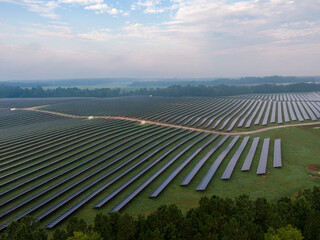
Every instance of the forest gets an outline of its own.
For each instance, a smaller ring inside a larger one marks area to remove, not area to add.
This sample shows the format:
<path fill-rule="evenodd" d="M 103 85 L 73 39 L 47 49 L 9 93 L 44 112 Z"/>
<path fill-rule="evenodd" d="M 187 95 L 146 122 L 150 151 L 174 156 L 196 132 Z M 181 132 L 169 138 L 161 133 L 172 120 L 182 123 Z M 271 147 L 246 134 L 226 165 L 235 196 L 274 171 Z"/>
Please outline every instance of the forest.
<path fill-rule="evenodd" d="M 204 197 L 199 202 L 199 206 L 183 213 L 176 205 L 162 206 L 147 216 L 133 217 L 127 214 L 114 213 L 110 214 L 97 213 L 93 225 L 89 225 L 83 220 L 76 217 L 71 218 L 64 229 L 56 229 L 50 240 L 71 240 L 76 239 L 87 240 L 106 240 L 125 239 L 130 240 L 139 239 L 143 240 L 152 239 L 194 239 L 249 240 L 285 240 L 289 239 L 296 240 L 320 240 L 320 223 L 319 219 L 320 213 L 320 187 L 300 191 L 295 198 L 282 197 L 277 202 L 271 202 L 263 198 L 251 199 L 246 195 L 241 195 L 235 199 L 223 198 L 214 195 L 210 198 Z M 30 217 L 26 217 L 19 222 L 12 222 L 0 236 L 1 240 L 9 239 L 42 240 L 49 239 L 47 232 L 40 227 L 40 223 L 35 221 Z"/>
<path fill-rule="evenodd" d="M 205 97 L 233 96 L 237 95 L 246 94 L 276 93 L 303 92 L 320 91 L 320 84 L 310 83 L 295 83 L 297 84 L 283 85 L 267 84 L 248 86 L 230 86 L 226 85 L 210 86 L 190 86 L 192 85 L 184 86 L 176 85 L 165 88 L 141 88 L 127 91 L 116 88 L 106 88 L 86 89 L 82 89 L 74 87 L 70 88 L 61 88 L 61 87 L 50 89 L 44 89 L 41 87 L 26 88 L 9 86 L 4 84 L 0 85 L 0 98 L 37 98 L 60 97 L 110 97 L 133 96 L 137 95 L 142 96 L 148 96 L 150 95 L 155 96 L 178 97 L 192 97 L 190 96 Z"/>

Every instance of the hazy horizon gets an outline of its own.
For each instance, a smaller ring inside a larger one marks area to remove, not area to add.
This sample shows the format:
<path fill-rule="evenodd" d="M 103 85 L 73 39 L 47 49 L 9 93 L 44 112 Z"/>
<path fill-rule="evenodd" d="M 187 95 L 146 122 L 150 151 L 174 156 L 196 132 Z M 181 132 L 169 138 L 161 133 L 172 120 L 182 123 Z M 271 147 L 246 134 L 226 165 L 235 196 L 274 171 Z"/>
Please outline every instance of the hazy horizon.
<path fill-rule="evenodd" d="M 172 0 L 168 1 L 150 0 L 113 1 L 109 0 L 0 0 L 0 81 L 19 81 L 26 80 L 33 81 L 96 78 L 234 78 L 250 76 L 258 77 L 278 75 L 287 76 L 320 76 L 320 47 L 320 0 L 291 1 L 279 0 L 219 0 L 215 1 L 203 0 Z"/>

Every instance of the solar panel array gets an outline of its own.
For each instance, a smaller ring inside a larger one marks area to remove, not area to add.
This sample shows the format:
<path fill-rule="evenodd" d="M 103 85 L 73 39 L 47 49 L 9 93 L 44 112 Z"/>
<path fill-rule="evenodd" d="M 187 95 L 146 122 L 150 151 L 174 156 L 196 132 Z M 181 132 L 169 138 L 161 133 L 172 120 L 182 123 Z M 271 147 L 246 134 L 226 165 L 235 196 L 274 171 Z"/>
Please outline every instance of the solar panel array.
<path fill-rule="evenodd" d="M 76 211 L 93 201 L 95 208 L 100 208 L 105 206 L 122 192 L 127 192 L 130 185 L 139 183 L 135 189 L 111 208 L 110 212 L 121 210 L 161 175 L 167 176 L 154 190 L 149 197 L 154 198 L 160 194 L 165 193 L 167 188 L 179 174 L 185 174 L 185 178 L 180 185 L 184 186 L 189 184 L 204 165 L 208 167 L 208 161 L 213 162 L 212 166 L 196 190 L 205 190 L 221 163 L 231 159 L 221 179 L 229 179 L 243 152 L 249 145 L 250 138 L 246 137 L 241 140 L 240 136 L 216 135 L 154 125 L 140 126 L 128 121 L 120 120 L 82 120 L 83 124 L 72 128 L 44 133 L 39 133 L 31 136 L 27 134 L 9 139 L 1 139 L 0 148 L 0 196 L 1 200 L 0 207 L 1 229 L 5 228 L 11 221 L 19 219 L 29 214 L 35 215 L 38 220 L 47 222 L 46 228 L 52 228 L 70 216 Z M 185 171 L 186 165 L 194 165 L 189 173 Z M 277 150 L 274 161 L 279 164 L 279 154 Z M 241 145 L 231 154 L 240 139 Z M 140 181 L 143 175 L 149 176 L 146 180 Z M 221 148 L 222 152 L 217 156 L 216 151 Z M 106 189 L 112 189 L 112 191 L 105 194 Z M 113 185 L 123 180 L 120 185 Z M 98 202 L 95 198 L 102 196 Z"/>
<path fill-rule="evenodd" d="M 16 110 L 2 109 L 4 110 L 0 110 L 0 130 L 20 126 L 25 126 L 38 123 L 51 121 L 67 119 L 65 117 L 47 113 L 30 111 Z"/>
<path fill-rule="evenodd" d="M 38 220 L 46 222 L 46 228 L 52 228 L 85 206 L 93 203 L 94 208 L 101 208 L 124 192 L 126 196 L 109 208 L 111 212 L 121 210 L 148 187 L 154 188 L 149 197 L 154 198 L 166 193 L 169 184 L 173 184 L 179 174 L 184 177 L 179 186 L 188 186 L 193 181 L 199 181 L 195 190 L 204 191 L 217 180 L 233 181 L 243 171 L 251 171 L 253 162 L 258 164 L 257 169 L 253 169 L 252 173 L 259 175 L 268 173 L 268 167 L 281 168 L 283 165 L 280 139 L 274 140 L 274 152 L 270 151 L 269 145 L 273 140 L 268 138 L 264 139 L 226 135 L 204 133 L 154 125 L 138 125 L 133 122 L 121 120 L 84 120 L 76 126 L 53 131 L 49 130 L 37 133 L 25 133 L 7 138 L 0 138 L 0 230 L 5 228 L 11 221 L 19 219 L 28 214 L 34 214 Z M 306 94 L 280 94 L 250 95 L 242 97 L 211 99 L 188 99 L 186 105 L 166 105 L 166 113 L 161 111 L 153 114 L 152 118 L 171 123 L 222 130 L 227 129 L 231 131 L 235 126 L 248 128 L 253 125 L 268 124 L 271 120 L 279 124 L 296 119 L 315 121 L 320 117 L 320 108 L 319 97 L 311 93 Z M 33 119 L 50 118 L 55 115 L 24 111 L 32 123 Z M 15 124 L 28 124 L 27 118 L 22 118 L 9 124 L 9 120 L 3 123 L 7 129 Z M 20 112 L 0 108 L 0 119 Z M 161 176 L 166 176 L 156 187 L 153 182 Z M 195 177 L 205 170 L 205 174 L 200 179 Z M 219 174 L 219 169 L 223 170 L 223 174 Z M 274 163 L 267 162 L 272 158 Z M 134 185 L 134 190 L 128 190 Z M 184 107 L 188 108 L 187 115 Z M 177 110 L 171 115 L 173 109 Z"/>
<path fill-rule="evenodd" d="M 262 127 L 276 124 L 291 123 L 297 121 L 315 121 L 320 119 L 320 96 L 316 93 L 286 93 L 282 94 L 257 94 L 245 95 L 234 97 L 206 98 L 186 98 L 142 97 L 130 98 L 126 97 L 113 100 L 95 100 L 91 103 L 88 112 L 82 112 L 83 109 L 75 110 L 77 101 L 58 104 L 47 107 L 50 110 L 58 111 L 82 115 L 101 115 L 124 116 L 186 126 L 223 131 L 228 131 L 237 130 L 237 128 L 250 128 L 254 126 L 258 126 Z M 114 105 L 119 106 L 116 110 Z"/>

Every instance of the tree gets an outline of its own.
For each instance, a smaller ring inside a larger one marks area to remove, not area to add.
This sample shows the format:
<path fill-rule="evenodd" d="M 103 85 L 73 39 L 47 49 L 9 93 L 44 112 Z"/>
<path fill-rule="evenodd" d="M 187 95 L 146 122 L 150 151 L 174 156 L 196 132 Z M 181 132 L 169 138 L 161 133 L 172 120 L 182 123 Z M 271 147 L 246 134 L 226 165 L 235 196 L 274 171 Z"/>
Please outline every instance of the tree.
<path fill-rule="evenodd" d="M 52 240 L 66 240 L 68 237 L 67 233 L 66 232 L 66 231 L 58 229 L 57 228 L 53 234 L 53 236 Z"/>
<path fill-rule="evenodd" d="M 301 233 L 298 229 L 294 228 L 290 225 L 285 226 L 287 227 L 282 227 L 276 230 L 275 230 L 272 228 L 269 229 L 268 233 L 265 234 L 265 240 L 300 240 L 304 239 L 304 238 Z"/>
<path fill-rule="evenodd" d="M 80 232 L 74 232 L 72 237 L 70 237 L 66 240 L 102 240 L 102 239 L 99 234 L 95 232 L 91 232 L 87 234 Z"/>
<path fill-rule="evenodd" d="M 21 240 L 46 240 L 48 237 L 44 229 L 40 228 L 39 223 L 33 218 L 29 216 L 27 216 L 23 218 L 18 222 L 14 221 L 10 223 L 3 234 L 1 234 L 1 240 L 10 240 L 14 239 Z"/>
<path fill-rule="evenodd" d="M 76 232 L 81 232 L 86 233 L 88 228 L 87 224 L 86 223 L 83 219 L 79 219 L 76 217 L 72 217 L 69 221 L 67 227 L 67 235 L 69 236 L 73 236 L 73 233 Z"/>

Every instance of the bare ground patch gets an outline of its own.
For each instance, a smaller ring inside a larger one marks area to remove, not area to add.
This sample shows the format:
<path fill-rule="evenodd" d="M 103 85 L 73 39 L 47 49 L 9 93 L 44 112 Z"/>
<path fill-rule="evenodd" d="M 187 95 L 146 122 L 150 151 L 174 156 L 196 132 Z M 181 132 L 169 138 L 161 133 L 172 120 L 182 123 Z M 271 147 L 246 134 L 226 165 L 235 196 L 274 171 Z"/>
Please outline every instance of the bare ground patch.
<path fill-rule="evenodd" d="M 312 165 L 304 167 L 309 171 L 309 177 L 314 178 L 320 178 L 320 168 L 319 166 Z"/>

